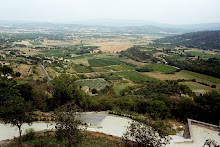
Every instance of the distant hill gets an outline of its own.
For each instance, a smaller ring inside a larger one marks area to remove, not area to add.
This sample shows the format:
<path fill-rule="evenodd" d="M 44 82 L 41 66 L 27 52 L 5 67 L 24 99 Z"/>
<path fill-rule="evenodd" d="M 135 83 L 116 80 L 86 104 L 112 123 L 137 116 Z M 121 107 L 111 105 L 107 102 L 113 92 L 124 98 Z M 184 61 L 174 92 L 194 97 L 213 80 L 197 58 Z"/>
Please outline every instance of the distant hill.
<path fill-rule="evenodd" d="M 195 48 L 206 49 L 219 49 L 220 51 L 220 31 L 204 31 L 200 32 L 196 32 L 190 33 L 174 36 L 167 37 L 155 40 L 154 41 L 155 43 L 160 44 L 167 43 L 171 43 L 172 45 L 181 46 L 179 45 L 183 46 Z"/>

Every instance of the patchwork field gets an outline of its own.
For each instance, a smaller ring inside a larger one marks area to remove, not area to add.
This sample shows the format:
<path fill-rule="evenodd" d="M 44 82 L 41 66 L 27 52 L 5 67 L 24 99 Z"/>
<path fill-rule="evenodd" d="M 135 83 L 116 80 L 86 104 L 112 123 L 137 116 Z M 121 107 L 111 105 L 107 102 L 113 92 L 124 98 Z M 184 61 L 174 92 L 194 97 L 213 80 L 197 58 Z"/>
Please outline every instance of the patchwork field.
<path fill-rule="evenodd" d="M 200 93 L 203 93 L 208 92 L 213 90 L 214 89 L 208 86 L 203 85 L 195 82 L 190 82 L 186 81 L 188 82 L 179 82 L 179 84 L 185 85 L 189 87 L 192 91 L 198 91 L 199 89 Z"/>
<path fill-rule="evenodd" d="M 165 80 L 163 81 L 168 80 L 173 80 L 184 79 L 188 79 L 186 78 L 185 78 L 176 74 L 166 74 L 157 72 L 153 71 L 155 72 L 142 72 L 142 74 L 146 75 L 153 78 L 160 80 Z"/>
<path fill-rule="evenodd" d="M 204 82 L 211 85 L 214 84 L 216 84 L 217 88 L 219 86 L 220 89 L 220 79 L 205 75 L 189 71 L 184 70 L 179 72 L 178 72 L 175 74 L 184 78 L 191 79 L 195 79 L 199 82 Z"/>
<path fill-rule="evenodd" d="M 40 42 L 29 42 L 30 44 L 35 45 L 42 45 L 42 43 Z"/>
<path fill-rule="evenodd" d="M 200 56 L 200 58 L 215 58 L 213 57 L 220 59 L 220 56 L 218 55 L 211 54 L 200 52 L 190 51 L 188 51 L 186 52 L 194 56 Z"/>
<path fill-rule="evenodd" d="M 181 79 L 190 80 L 195 79 L 196 81 L 196 82 L 192 82 L 186 81 L 188 82 L 183 82 L 184 84 L 188 86 L 194 90 L 202 89 L 203 90 L 208 89 L 208 91 L 213 90 L 218 90 L 220 87 L 220 79 L 215 78 L 210 76 L 205 75 L 193 72 L 184 70 L 177 72 L 174 74 L 166 74 L 155 72 L 143 72 L 142 74 L 146 75 L 153 78 L 160 80 L 176 80 Z M 199 83 L 198 82 L 202 82 L 210 85 L 210 86 L 206 86 Z M 213 88 L 209 87 L 212 85 L 216 85 L 216 88 Z"/>
<path fill-rule="evenodd" d="M 137 62 L 137 61 L 130 59 L 123 59 L 125 60 L 121 60 L 123 61 L 130 64 L 137 66 L 141 66 L 148 65 L 148 63 Z"/>
<path fill-rule="evenodd" d="M 110 66 L 101 68 L 103 69 L 115 71 L 129 70 L 135 70 L 136 68 L 132 66 L 126 65 L 118 65 L 114 66 Z"/>
<path fill-rule="evenodd" d="M 116 65 L 125 64 L 123 62 L 119 60 L 105 59 L 90 59 L 89 61 L 88 59 L 88 64 L 89 62 L 90 66 L 95 67 L 99 67 L 112 65 Z"/>
<path fill-rule="evenodd" d="M 134 71 L 122 71 L 124 72 L 120 72 L 116 73 L 123 77 L 127 79 L 135 82 L 148 81 L 157 81 L 157 80 L 145 75 L 142 75 L 141 73 Z"/>
<path fill-rule="evenodd" d="M 173 73 L 178 69 L 176 68 L 168 65 L 160 64 L 150 64 L 145 66 L 148 68 L 159 72 L 161 72 L 166 74 L 169 73 Z"/>

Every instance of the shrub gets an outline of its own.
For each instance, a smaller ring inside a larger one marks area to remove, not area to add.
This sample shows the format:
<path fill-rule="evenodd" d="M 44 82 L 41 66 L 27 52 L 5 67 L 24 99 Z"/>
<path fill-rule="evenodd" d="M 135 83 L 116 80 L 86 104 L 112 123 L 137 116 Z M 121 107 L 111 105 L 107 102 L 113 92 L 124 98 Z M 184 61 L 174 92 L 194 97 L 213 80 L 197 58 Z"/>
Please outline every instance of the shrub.
<path fill-rule="evenodd" d="M 216 88 L 216 85 L 211 85 L 212 88 Z"/>
<path fill-rule="evenodd" d="M 34 129 L 30 128 L 32 129 L 28 129 L 27 128 L 26 133 L 23 137 L 23 141 L 25 141 L 34 140 L 35 138 L 35 134 Z"/>

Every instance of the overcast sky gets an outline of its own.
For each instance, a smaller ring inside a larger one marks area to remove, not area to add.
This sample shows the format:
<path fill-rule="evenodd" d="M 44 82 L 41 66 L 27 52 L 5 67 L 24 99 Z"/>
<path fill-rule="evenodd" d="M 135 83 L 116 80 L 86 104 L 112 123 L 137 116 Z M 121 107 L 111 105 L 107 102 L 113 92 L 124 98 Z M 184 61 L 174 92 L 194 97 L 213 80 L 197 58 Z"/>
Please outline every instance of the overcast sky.
<path fill-rule="evenodd" d="M 188 24 L 203 23 L 220 22 L 220 0 L 0 0 L 0 20 L 8 20 L 31 21 L 54 22 L 65 22 L 67 23 L 87 20 L 104 19 L 115 19 L 138 20 L 151 21 L 156 22 L 172 24 Z"/>

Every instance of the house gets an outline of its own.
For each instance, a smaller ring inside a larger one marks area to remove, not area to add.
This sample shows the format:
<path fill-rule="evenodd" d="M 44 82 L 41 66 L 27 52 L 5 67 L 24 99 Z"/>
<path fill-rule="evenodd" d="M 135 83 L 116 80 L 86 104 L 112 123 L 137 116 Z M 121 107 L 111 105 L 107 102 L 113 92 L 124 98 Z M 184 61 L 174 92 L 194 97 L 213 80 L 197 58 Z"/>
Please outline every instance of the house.
<path fill-rule="evenodd" d="M 13 79 L 13 78 L 10 73 L 5 74 L 1 73 L 1 77 L 5 77 L 9 80 Z"/>
<path fill-rule="evenodd" d="M 0 57 L 5 58 L 6 58 L 6 55 L 4 54 L 0 54 Z"/>
<path fill-rule="evenodd" d="M 80 89 L 83 91 L 88 94 L 90 93 L 89 88 L 88 86 L 84 86 Z"/>

